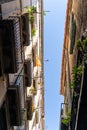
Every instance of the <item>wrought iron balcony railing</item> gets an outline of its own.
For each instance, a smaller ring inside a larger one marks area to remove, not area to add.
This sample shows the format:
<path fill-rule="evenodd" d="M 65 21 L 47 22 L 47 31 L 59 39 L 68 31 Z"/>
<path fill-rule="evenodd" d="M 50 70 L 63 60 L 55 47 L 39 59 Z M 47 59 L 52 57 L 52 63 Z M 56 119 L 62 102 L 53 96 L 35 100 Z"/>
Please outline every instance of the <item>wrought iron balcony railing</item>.
<path fill-rule="evenodd" d="M 1 62 L 0 63 L 2 68 L 0 68 L 1 69 L 1 73 L 16 73 L 20 67 L 20 63 L 18 62 L 22 62 L 21 49 L 20 34 L 20 26 L 19 21 L 18 19 L 10 18 L 9 19 L 3 20 L 0 21 L 0 36 L 1 42 L 0 46 L 1 50 L 1 59 L 0 57 Z"/>

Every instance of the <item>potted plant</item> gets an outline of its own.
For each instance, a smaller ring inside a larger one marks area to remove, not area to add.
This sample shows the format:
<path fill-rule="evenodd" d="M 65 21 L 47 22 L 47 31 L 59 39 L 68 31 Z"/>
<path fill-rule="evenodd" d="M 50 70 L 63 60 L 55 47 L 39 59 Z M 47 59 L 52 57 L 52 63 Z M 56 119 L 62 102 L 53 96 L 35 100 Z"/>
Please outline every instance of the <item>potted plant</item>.
<path fill-rule="evenodd" d="M 34 17 L 34 13 L 37 13 L 36 7 L 34 6 L 30 6 L 32 7 L 27 6 L 26 8 L 28 13 L 29 13 L 29 20 L 31 24 L 31 35 L 32 37 L 36 35 L 36 30 L 34 26 L 34 21 L 35 21 Z"/>

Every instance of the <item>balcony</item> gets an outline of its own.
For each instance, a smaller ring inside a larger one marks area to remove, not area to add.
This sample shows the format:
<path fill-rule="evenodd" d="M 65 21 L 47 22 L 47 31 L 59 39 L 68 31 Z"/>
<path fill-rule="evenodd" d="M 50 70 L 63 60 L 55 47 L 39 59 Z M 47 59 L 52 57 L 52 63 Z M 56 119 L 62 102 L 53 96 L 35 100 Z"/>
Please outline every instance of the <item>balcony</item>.
<path fill-rule="evenodd" d="M 82 130 L 87 128 L 87 111 L 86 113 L 87 107 L 87 86 L 86 88 L 87 84 L 86 86 L 87 82 L 86 78 L 87 76 L 87 46 L 86 42 L 87 44 L 87 40 L 86 37 L 83 41 L 79 40 L 77 43 L 78 47 L 77 64 L 77 67 L 80 66 L 82 67 L 82 74 L 80 75 L 76 74 L 76 78 L 74 79 L 76 79 L 75 86 L 73 94 L 72 108 L 71 115 L 71 120 L 70 127 L 71 125 L 71 130 Z M 84 43 L 84 44 L 81 43 L 85 42 Z"/>
<path fill-rule="evenodd" d="M 82 77 L 81 83 L 81 87 L 79 96 L 77 102 L 77 104 L 76 109 L 77 107 L 76 111 L 74 106 L 74 108 L 72 108 L 72 115 L 71 126 L 71 130 L 75 129 L 78 130 L 82 130 L 87 128 L 87 89 L 86 84 L 87 86 L 87 79 L 86 81 L 87 75 L 87 64 L 85 64 Z"/>
<path fill-rule="evenodd" d="M 29 61 L 25 61 L 24 65 L 24 69 L 25 79 L 25 85 L 26 87 L 30 87 L 31 86 L 32 78 L 32 72 L 31 68 L 32 70 L 31 65 L 31 61 L 27 60 Z"/>
<path fill-rule="evenodd" d="M 81 65 L 79 68 L 79 66 L 82 62 L 82 56 L 80 52 L 78 52 L 77 62 L 77 66 L 74 67 L 74 69 L 79 70 L 79 72 L 77 71 L 78 72 L 74 73 L 74 75 L 73 79 L 75 79 L 73 83 L 74 83 L 73 92 L 72 104 L 71 117 L 71 121 L 70 126 L 71 124 L 71 130 L 74 130 L 75 128 L 76 118 L 78 111 L 77 113 L 78 109 L 78 104 L 81 90 L 82 85 L 81 87 L 83 77 L 83 70 L 84 69 L 80 70 Z M 82 72 L 80 73 L 81 70 Z"/>
<path fill-rule="evenodd" d="M 13 126 L 20 126 L 22 121 L 20 111 L 20 102 L 19 93 L 18 86 L 13 85 L 15 86 L 10 86 L 8 89 L 7 96 L 9 109 L 10 119 L 10 125 Z"/>
<path fill-rule="evenodd" d="M 5 74 L 11 73 L 15 73 L 17 72 L 19 68 L 19 64 L 18 61 L 21 61 L 21 51 L 20 36 L 20 30 L 19 23 L 18 19 L 13 19 L 9 18 L 11 19 L 1 20 L 0 23 L 0 42 L 1 40 L 0 45 L 1 49 L 0 54 L 1 52 L 0 63 L 0 68 L 1 66 L 0 70 L 1 76 L 2 74 L 3 73 L 7 73 Z"/>

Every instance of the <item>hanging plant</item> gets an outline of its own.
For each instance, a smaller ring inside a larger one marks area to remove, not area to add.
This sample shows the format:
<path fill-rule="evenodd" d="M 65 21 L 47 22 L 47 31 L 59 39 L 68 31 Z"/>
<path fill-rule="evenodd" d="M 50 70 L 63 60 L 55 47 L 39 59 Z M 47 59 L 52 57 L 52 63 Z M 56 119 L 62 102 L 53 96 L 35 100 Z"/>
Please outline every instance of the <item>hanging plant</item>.
<path fill-rule="evenodd" d="M 29 14 L 34 13 L 36 13 L 37 12 L 36 7 L 37 6 L 26 6 L 27 11 Z"/>
<path fill-rule="evenodd" d="M 67 110 L 69 111 L 67 112 L 65 117 L 60 121 L 67 126 L 70 122 L 71 120 L 71 110 Z"/>
<path fill-rule="evenodd" d="M 34 24 L 34 13 L 38 12 L 36 11 L 36 7 L 34 6 L 30 6 L 32 7 L 27 6 L 26 8 L 28 13 L 29 13 L 29 20 L 31 24 Z"/>
<path fill-rule="evenodd" d="M 34 20 L 35 22 L 34 13 L 38 13 L 37 12 L 36 6 L 30 6 L 32 7 L 27 6 L 26 8 L 28 13 L 29 13 L 29 20 L 31 24 L 31 35 L 32 37 L 36 35 L 36 30 L 34 26 Z"/>
<path fill-rule="evenodd" d="M 87 38 L 85 38 L 82 42 L 84 51 L 87 51 Z"/>
<path fill-rule="evenodd" d="M 75 44 L 77 49 L 84 52 L 87 51 L 87 38 L 85 38 L 82 42 L 81 39 L 78 39 Z"/>
<path fill-rule="evenodd" d="M 34 22 L 34 18 L 33 14 L 30 14 L 29 16 L 29 20 L 32 25 Z"/>
<path fill-rule="evenodd" d="M 37 13 L 36 6 L 32 6 L 31 9 L 32 14 L 33 13 Z"/>
<path fill-rule="evenodd" d="M 83 70 L 82 64 L 81 66 L 80 64 L 77 68 L 77 66 L 73 66 L 72 73 L 72 82 L 70 84 L 70 88 L 74 89 L 77 85 L 78 87 L 79 82 L 80 84 L 80 80 Z"/>
<path fill-rule="evenodd" d="M 82 40 L 78 39 L 75 44 L 76 48 L 81 51 L 83 50 L 83 46 L 81 41 Z"/>
<path fill-rule="evenodd" d="M 79 63 L 83 65 L 81 66 L 83 66 L 87 59 L 87 38 L 86 38 L 83 40 L 78 39 L 76 42 L 76 47 L 80 52 L 82 56 L 82 61 Z"/>
<path fill-rule="evenodd" d="M 31 36 L 35 36 L 36 34 L 36 29 L 34 27 L 31 31 Z"/>

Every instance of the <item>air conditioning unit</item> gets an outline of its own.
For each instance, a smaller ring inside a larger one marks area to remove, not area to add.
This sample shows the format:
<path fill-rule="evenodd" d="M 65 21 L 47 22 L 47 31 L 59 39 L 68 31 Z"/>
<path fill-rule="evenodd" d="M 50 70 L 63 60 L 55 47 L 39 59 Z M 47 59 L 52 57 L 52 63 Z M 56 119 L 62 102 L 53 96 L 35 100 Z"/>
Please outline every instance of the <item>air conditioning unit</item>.
<path fill-rule="evenodd" d="M 25 13 L 21 15 L 22 23 L 22 36 L 23 44 L 24 46 L 28 46 L 30 44 L 30 40 L 29 27 L 29 13 Z"/>
<path fill-rule="evenodd" d="M 15 86 L 10 86 L 8 89 L 7 93 L 8 105 L 9 109 L 10 123 L 11 126 L 20 126 L 22 121 L 21 117 L 20 108 L 20 103 L 19 92 L 19 88 L 18 90 L 19 86 L 13 85 Z"/>
<path fill-rule="evenodd" d="M 25 85 L 26 87 L 30 87 L 31 86 L 32 78 L 32 72 L 31 68 L 32 70 L 31 65 L 31 61 L 25 61 L 24 65 L 24 69 L 25 81 Z"/>

